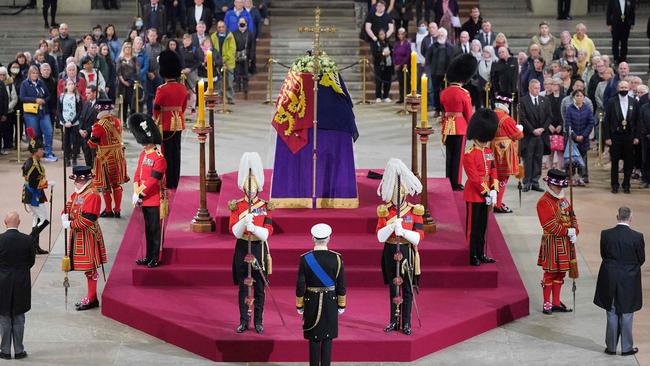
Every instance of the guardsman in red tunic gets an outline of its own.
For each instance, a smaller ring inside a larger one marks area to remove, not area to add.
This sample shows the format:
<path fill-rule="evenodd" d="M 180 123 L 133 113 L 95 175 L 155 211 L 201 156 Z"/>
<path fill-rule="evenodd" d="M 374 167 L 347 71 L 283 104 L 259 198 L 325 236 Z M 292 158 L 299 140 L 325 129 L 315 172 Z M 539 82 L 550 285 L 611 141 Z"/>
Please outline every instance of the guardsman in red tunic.
<path fill-rule="evenodd" d="M 447 71 L 446 78 L 449 86 L 440 93 L 440 102 L 444 111 L 443 119 L 441 119 L 442 127 L 441 133 L 442 141 L 446 148 L 446 161 L 445 166 L 446 176 L 449 180 L 453 190 L 462 190 L 462 177 L 463 155 L 465 147 L 465 139 L 467 124 L 472 115 L 472 101 L 469 92 L 462 87 L 475 73 L 477 66 L 476 59 L 468 54 L 461 54 L 452 61 Z"/>
<path fill-rule="evenodd" d="M 497 115 L 499 125 L 495 137 L 490 146 L 494 154 L 499 184 L 497 199 L 494 210 L 495 213 L 512 213 L 511 209 L 503 203 L 503 197 L 505 193 L 508 180 L 510 175 L 517 175 L 519 172 L 519 163 L 518 140 L 523 139 L 523 126 L 517 123 L 509 114 L 509 107 L 513 99 L 503 96 L 496 96 L 495 111 Z"/>
<path fill-rule="evenodd" d="M 105 205 L 104 209 L 100 216 L 109 218 L 113 217 L 117 218 L 121 217 L 122 184 L 129 181 L 124 153 L 124 147 L 122 141 L 122 124 L 120 120 L 111 114 L 113 104 L 112 100 L 103 99 L 96 102 L 95 107 L 98 111 L 98 121 L 93 125 L 88 143 L 89 147 L 96 150 L 93 171 L 94 176 L 93 181 L 94 187 L 102 193 Z"/>
<path fill-rule="evenodd" d="M 69 177 L 74 181 L 75 191 L 71 196 L 62 215 L 62 227 L 69 230 L 70 234 L 68 249 L 71 270 L 84 272 L 88 284 L 87 295 L 76 306 L 76 310 L 81 311 L 100 306 L 97 293 L 98 268 L 102 267 L 107 261 L 107 255 L 100 226 L 98 220 L 101 207 L 101 198 L 99 192 L 93 187 L 91 168 L 86 166 L 77 166 L 73 168 L 73 174 Z"/>
<path fill-rule="evenodd" d="M 563 188 L 568 186 L 567 176 L 565 172 L 557 169 L 550 169 L 544 180 L 547 185 L 547 190 L 540 198 L 537 204 L 537 212 L 543 231 L 537 265 L 544 270 L 542 283 L 544 303 L 542 312 L 549 315 L 555 312 L 572 312 L 561 302 L 560 294 L 566 272 L 570 271 L 571 263 L 576 260 L 575 246 L 579 232 L 577 221 L 570 203 L 564 196 Z M 551 293 L 553 298 L 551 303 Z"/>
<path fill-rule="evenodd" d="M 406 202 L 406 195 L 414 195 L 421 192 L 422 188 L 421 182 L 401 160 L 393 158 L 387 164 L 378 192 L 385 203 L 377 207 L 378 220 L 376 230 L 378 242 L 384 243 L 381 265 L 384 283 L 389 286 L 389 290 L 391 307 L 390 322 L 384 331 L 389 332 L 400 330 L 407 335 L 411 335 L 411 312 L 413 300 L 412 286 L 416 286 L 420 273 L 420 262 L 417 247 L 424 236 L 424 230 L 423 221 L 424 207 L 418 204 L 414 205 Z M 397 271 L 398 259 L 400 271 Z"/>
<path fill-rule="evenodd" d="M 464 198 L 466 202 L 466 234 L 469 245 L 469 263 L 473 266 L 478 266 L 482 263 L 493 263 L 497 261 L 487 256 L 485 252 L 485 236 L 488 218 L 488 212 L 496 202 L 499 185 L 493 151 L 488 146 L 493 139 L 498 126 L 496 113 L 488 109 L 478 109 L 470 121 L 467 132 L 467 137 L 473 141 L 473 145 L 466 152 L 464 158 L 464 167 L 467 177 L 464 192 Z"/>
<path fill-rule="evenodd" d="M 184 115 L 187 105 L 187 91 L 184 85 L 180 84 L 177 80 L 180 76 L 181 70 L 179 59 L 174 51 L 162 51 L 159 57 L 160 71 L 160 75 L 164 78 L 165 83 L 157 88 L 153 108 L 153 116 L 157 123 L 162 135 L 162 151 L 167 162 L 166 177 L 166 186 L 170 189 L 176 189 L 178 185 L 180 175 L 181 153 L 181 136 L 185 127 L 184 120 Z"/>
<path fill-rule="evenodd" d="M 263 316 L 265 297 L 265 285 L 259 270 L 254 268 L 259 267 L 267 277 L 272 271 L 272 264 L 267 239 L 273 232 L 273 224 L 271 216 L 272 205 L 258 197 L 258 193 L 264 188 L 264 173 L 260 156 L 255 152 L 246 152 L 241 157 L 238 176 L 238 186 L 245 193 L 246 197 L 229 202 L 230 217 L 229 222 L 229 232 L 237 238 L 232 267 L 234 284 L 239 286 L 238 298 L 239 302 L 240 323 L 236 330 L 237 334 L 248 330 L 250 320 L 249 305 L 254 304 L 254 325 L 257 333 L 263 333 Z M 252 279 L 248 278 L 249 262 L 253 262 L 251 266 L 251 273 Z M 247 252 L 249 240 L 251 244 L 251 253 Z M 254 258 L 248 255 L 252 254 Z"/>
<path fill-rule="evenodd" d="M 166 162 L 164 157 L 155 144 L 161 144 L 161 138 L 159 130 L 154 120 L 146 114 L 137 113 L 130 116 L 128 122 L 129 128 L 138 143 L 143 146 L 143 150 L 140 154 L 134 176 L 134 192 L 132 198 L 133 206 L 140 205 L 144 216 L 146 245 L 146 256 L 136 260 L 136 264 L 145 265 L 150 268 L 158 267 L 160 263 L 161 241 L 161 219 L 166 218 L 165 176 Z"/>

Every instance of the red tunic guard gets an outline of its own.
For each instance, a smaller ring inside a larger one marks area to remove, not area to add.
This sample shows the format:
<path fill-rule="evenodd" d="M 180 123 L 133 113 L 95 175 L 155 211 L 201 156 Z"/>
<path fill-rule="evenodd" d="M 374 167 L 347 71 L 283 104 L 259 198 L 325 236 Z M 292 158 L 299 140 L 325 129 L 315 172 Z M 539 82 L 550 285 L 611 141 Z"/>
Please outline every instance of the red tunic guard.
<path fill-rule="evenodd" d="M 173 189 L 177 188 L 180 175 L 181 151 L 181 134 L 185 127 L 184 119 L 184 115 L 187 105 L 187 91 L 184 85 L 172 80 L 168 80 L 165 83 L 157 88 L 153 108 L 153 116 L 157 123 L 162 135 L 162 151 L 167 162 L 166 175 L 166 184 L 168 188 Z"/>
<path fill-rule="evenodd" d="M 466 202 L 483 203 L 490 190 L 494 190 L 498 191 L 499 185 L 496 166 L 493 151 L 488 147 L 482 147 L 475 143 L 472 147 L 467 150 L 464 157 L 464 167 L 467 177 L 464 192 L 464 198 Z"/>
<path fill-rule="evenodd" d="M 510 175 L 517 175 L 519 172 L 519 163 L 518 140 L 523 139 L 523 132 L 517 128 L 517 122 L 509 116 L 509 114 L 498 108 L 495 111 L 499 121 L 499 125 L 494 139 L 489 146 L 493 152 L 496 166 L 499 183 L 499 188 L 497 197 L 496 208 L 502 212 L 511 212 L 508 208 L 503 206 L 503 198 L 507 184 Z"/>
<path fill-rule="evenodd" d="M 440 93 L 440 102 L 444 112 L 442 120 L 442 129 L 441 133 L 443 142 L 446 148 L 446 176 L 450 181 L 453 189 L 461 189 L 463 158 L 463 154 L 465 147 L 465 137 L 468 123 L 472 115 L 472 103 L 470 95 L 468 91 L 462 87 L 460 83 L 452 83 Z"/>
<path fill-rule="evenodd" d="M 104 217 L 120 217 L 121 208 L 122 190 L 121 184 L 129 181 L 124 154 L 124 147 L 122 141 L 122 124 L 120 120 L 114 116 L 107 114 L 99 119 L 93 126 L 88 144 L 91 148 L 96 149 L 96 156 L 93 169 L 94 173 L 93 183 L 95 188 L 102 191 L 105 203 L 105 208 L 101 215 Z M 115 204 L 115 209 L 112 208 L 112 200 Z"/>
<path fill-rule="evenodd" d="M 141 205 L 144 207 L 155 207 L 160 206 L 162 187 L 164 185 L 163 180 L 166 168 L 166 162 L 164 157 L 160 151 L 155 146 L 151 149 L 143 150 L 140 154 L 134 177 L 134 191 L 141 197 Z"/>

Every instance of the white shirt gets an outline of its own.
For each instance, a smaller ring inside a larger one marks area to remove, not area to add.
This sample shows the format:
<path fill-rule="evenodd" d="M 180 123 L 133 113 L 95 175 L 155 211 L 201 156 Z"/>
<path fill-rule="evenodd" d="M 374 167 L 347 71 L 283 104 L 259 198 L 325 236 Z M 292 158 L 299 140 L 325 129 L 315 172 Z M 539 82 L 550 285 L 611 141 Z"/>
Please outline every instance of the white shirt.
<path fill-rule="evenodd" d="M 470 51 L 470 44 L 468 43 L 464 43 L 466 44 L 461 44 L 461 47 L 462 53 L 469 53 Z"/>
<path fill-rule="evenodd" d="M 532 96 L 531 94 L 532 102 L 533 100 L 533 105 L 537 106 L 539 105 L 538 101 L 538 97 L 540 96 Z"/>
<path fill-rule="evenodd" d="M 195 6 L 195 10 L 194 17 L 195 15 L 195 20 L 197 23 L 201 20 L 201 16 L 203 11 L 203 5 L 197 5 Z"/>
<path fill-rule="evenodd" d="M 621 222 L 620 222 L 618 223 L 617 224 L 617 225 L 621 225 L 629 227 L 631 226 L 627 223 Z"/>
<path fill-rule="evenodd" d="M 628 110 L 628 97 L 627 95 L 623 97 L 622 98 L 619 94 L 619 101 L 621 109 L 622 115 L 623 115 L 623 119 L 626 119 Z"/>
<path fill-rule="evenodd" d="M 625 15 L 625 4 L 626 0 L 619 0 L 619 5 L 621 10 L 621 14 Z"/>

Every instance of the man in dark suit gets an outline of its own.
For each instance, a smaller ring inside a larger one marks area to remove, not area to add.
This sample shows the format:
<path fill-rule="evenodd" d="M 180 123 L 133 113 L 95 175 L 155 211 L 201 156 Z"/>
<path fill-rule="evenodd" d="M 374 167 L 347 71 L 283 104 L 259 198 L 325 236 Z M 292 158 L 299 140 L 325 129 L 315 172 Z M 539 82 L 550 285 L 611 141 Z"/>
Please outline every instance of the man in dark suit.
<path fill-rule="evenodd" d="M 632 330 L 633 322 L 633 313 L 642 308 L 642 283 L 641 268 L 645 260 L 645 246 L 643 234 L 630 228 L 632 214 L 629 207 L 619 207 L 617 218 L 618 223 L 615 227 L 601 232 L 600 249 L 602 260 L 598 276 L 594 300 L 594 304 L 607 311 L 606 348 L 604 353 L 615 356 L 619 337 L 621 338 L 621 356 L 633 355 L 638 352 L 638 348 L 634 347 Z"/>
<path fill-rule="evenodd" d="M 483 22 L 478 5 L 471 8 L 470 16 L 466 22 L 461 26 L 461 31 L 467 31 L 469 35 L 470 39 L 473 39 L 480 30 Z"/>
<path fill-rule="evenodd" d="M 97 91 L 96 86 L 91 85 L 86 88 L 86 101 L 83 103 L 80 115 L 79 133 L 82 140 L 81 144 L 84 156 L 86 166 L 95 166 L 93 165 L 95 154 L 95 149 L 90 148 L 87 143 L 91 136 L 92 127 L 97 120 L 97 111 L 95 108 L 95 103 L 97 99 Z"/>
<path fill-rule="evenodd" d="M 639 140 L 638 136 L 639 132 L 638 124 L 639 110 L 637 101 L 632 97 L 628 96 L 629 88 L 628 82 L 623 80 L 618 83 L 618 95 L 610 99 L 606 106 L 602 129 L 603 133 L 603 139 L 610 150 L 611 164 L 611 189 L 612 193 L 618 193 L 619 189 L 619 178 L 618 180 L 619 162 L 622 158 L 624 162 L 624 178 L 622 184 L 623 192 L 629 194 L 630 192 L 630 180 L 634 163 L 634 145 L 639 145 Z"/>
<path fill-rule="evenodd" d="M 612 35 L 612 54 L 616 62 L 618 63 L 626 60 L 628 49 L 628 40 L 631 28 L 635 25 L 635 0 L 609 0 L 606 13 L 606 23 Z"/>
<path fill-rule="evenodd" d="M 475 38 L 481 42 L 481 47 L 485 47 L 486 45 L 490 45 L 494 44 L 496 37 L 496 33 L 493 32 L 491 28 L 491 23 L 488 21 L 483 21 L 481 26 L 481 30 L 476 34 Z"/>
<path fill-rule="evenodd" d="M 199 21 L 203 21 L 206 26 L 206 32 L 209 33 L 212 23 L 212 13 L 210 9 L 203 4 L 205 0 L 194 0 L 194 6 L 188 8 L 186 15 L 186 22 L 189 34 L 196 33 L 196 27 Z"/>
<path fill-rule="evenodd" d="M 167 32 L 167 18 L 166 11 L 164 5 L 159 4 L 159 0 L 150 0 L 150 3 L 143 5 L 142 17 L 144 24 L 144 29 L 148 30 L 149 29 L 154 28 L 157 30 L 157 34 L 161 37 Z"/>
<path fill-rule="evenodd" d="M 0 359 L 11 359 L 11 346 L 13 342 L 15 360 L 27 357 L 23 344 L 25 313 L 31 309 L 31 283 L 30 268 L 35 264 L 35 250 L 32 238 L 18 231 L 20 220 L 18 213 L 10 211 L 3 221 L 8 231 L 0 235 L 0 295 L 0 333 L 2 339 L 0 345 Z"/>
<path fill-rule="evenodd" d="M 548 138 L 547 131 L 551 121 L 551 106 L 547 99 L 543 96 L 539 95 L 541 87 L 540 83 L 536 78 L 529 81 L 528 90 L 529 94 L 521 99 L 520 108 L 520 121 L 524 128 L 524 137 L 522 141 L 522 153 L 524 160 L 525 175 L 523 181 L 524 186 L 523 191 L 526 192 L 532 190 L 540 192 L 544 191 L 539 185 L 539 179 L 541 175 L 541 168 L 544 149 L 544 139 Z"/>

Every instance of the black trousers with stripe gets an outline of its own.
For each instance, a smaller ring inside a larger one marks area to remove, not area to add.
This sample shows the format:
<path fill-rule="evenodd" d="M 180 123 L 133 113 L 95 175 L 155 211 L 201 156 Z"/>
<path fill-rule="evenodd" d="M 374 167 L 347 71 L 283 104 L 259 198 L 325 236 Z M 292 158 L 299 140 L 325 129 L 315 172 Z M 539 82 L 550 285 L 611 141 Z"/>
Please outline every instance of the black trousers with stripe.
<path fill-rule="evenodd" d="M 446 177 L 449 179 L 452 189 L 460 185 L 462 180 L 461 163 L 461 159 L 464 153 L 464 145 L 465 135 L 448 135 L 445 142 L 446 152 L 446 165 L 445 163 Z"/>
<path fill-rule="evenodd" d="M 309 354 L 310 366 L 329 366 L 331 363 L 332 339 L 322 339 L 321 341 L 311 340 L 309 342 Z"/>
<path fill-rule="evenodd" d="M 485 255 L 485 235 L 487 226 L 488 212 L 489 206 L 484 203 L 486 202 L 466 202 L 466 233 L 469 244 L 470 251 L 469 252 L 470 259 L 476 257 L 480 258 Z"/>

